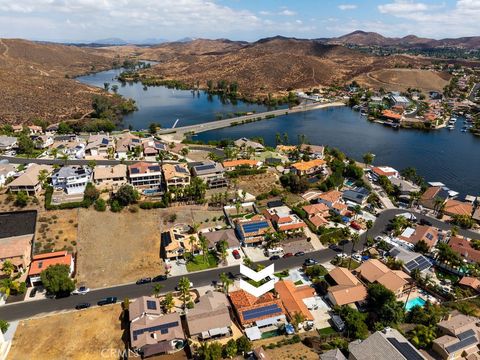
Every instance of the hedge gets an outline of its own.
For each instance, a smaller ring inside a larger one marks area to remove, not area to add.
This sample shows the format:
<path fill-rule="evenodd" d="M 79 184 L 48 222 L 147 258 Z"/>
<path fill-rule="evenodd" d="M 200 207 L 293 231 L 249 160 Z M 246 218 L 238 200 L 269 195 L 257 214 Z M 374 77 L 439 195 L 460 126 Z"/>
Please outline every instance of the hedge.
<path fill-rule="evenodd" d="M 93 202 L 89 199 L 84 199 L 83 201 L 79 202 L 75 202 L 67 203 L 56 205 L 52 205 L 51 202 L 53 193 L 53 189 L 54 190 L 52 186 L 48 186 L 46 189 L 45 194 L 45 209 L 48 210 L 59 210 L 66 209 L 83 208 L 87 208 L 91 206 Z"/>
<path fill-rule="evenodd" d="M 156 202 L 143 202 L 139 204 L 139 207 L 142 209 L 146 210 L 158 208 L 163 208 L 167 207 L 163 201 L 160 201 Z"/>

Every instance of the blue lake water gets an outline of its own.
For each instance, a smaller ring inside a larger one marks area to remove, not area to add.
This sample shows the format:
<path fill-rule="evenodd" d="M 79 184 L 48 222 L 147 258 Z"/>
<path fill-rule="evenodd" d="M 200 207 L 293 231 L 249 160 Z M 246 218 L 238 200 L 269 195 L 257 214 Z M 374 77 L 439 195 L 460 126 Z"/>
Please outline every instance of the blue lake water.
<path fill-rule="evenodd" d="M 253 137 L 258 136 L 265 138 L 266 144 L 275 146 L 275 133 L 287 133 L 291 143 L 296 143 L 299 135 L 304 134 L 309 143 L 337 147 L 354 159 L 361 160 L 364 153 L 371 152 L 376 155 L 374 165 L 390 165 L 400 170 L 410 166 L 415 167 L 427 181 L 441 181 L 453 190 L 460 192 L 462 196 L 467 194 L 480 195 L 480 138 L 460 131 L 463 124 L 459 120 L 454 131 L 443 129 L 429 132 L 402 129 L 396 130 L 369 122 L 357 112 L 345 107 L 340 107 L 293 114 L 272 119 L 198 134 L 195 138 L 207 141 L 225 138 Z M 217 96 L 210 96 L 202 92 L 198 93 L 169 89 L 165 87 L 149 87 L 146 91 L 141 83 L 123 84 L 114 79 L 122 70 L 116 69 L 80 77 L 79 81 L 94 86 L 103 87 L 104 82 L 118 85 L 120 95 L 135 99 L 139 110 L 125 117 L 120 127 L 126 128 L 130 125 L 135 129 L 145 129 L 153 122 L 158 122 L 164 127 L 171 127 L 179 119 L 177 126 L 183 126 L 215 120 L 217 114 L 253 111 L 261 112 L 267 110 L 267 106 L 240 102 L 235 105 L 229 102 L 225 103 Z"/>

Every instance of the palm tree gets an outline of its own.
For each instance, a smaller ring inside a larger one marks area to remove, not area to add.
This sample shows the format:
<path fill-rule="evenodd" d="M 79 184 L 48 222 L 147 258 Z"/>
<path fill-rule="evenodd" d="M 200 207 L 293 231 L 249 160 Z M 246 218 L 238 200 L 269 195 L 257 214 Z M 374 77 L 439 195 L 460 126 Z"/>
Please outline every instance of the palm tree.
<path fill-rule="evenodd" d="M 199 243 L 202 250 L 204 261 L 206 264 L 208 260 L 208 241 L 204 235 L 200 233 L 199 238 Z"/>
<path fill-rule="evenodd" d="M 363 155 L 363 160 L 366 166 L 367 167 L 373 163 L 375 155 L 369 152 Z"/>
<path fill-rule="evenodd" d="M 66 166 L 67 166 L 67 165 L 69 158 L 68 154 L 62 154 L 61 159 L 63 161 L 63 165 Z"/>
<path fill-rule="evenodd" d="M 219 278 L 222 283 L 223 290 L 225 294 L 228 294 L 230 285 L 234 284 L 233 283 L 233 280 L 229 278 L 229 276 L 225 273 L 221 273 L 219 277 Z"/>
<path fill-rule="evenodd" d="M 220 257 L 222 261 L 225 265 L 226 262 L 227 252 L 228 243 L 224 240 L 221 241 L 217 243 L 217 248 L 220 254 Z"/>
<path fill-rule="evenodd" d="M 15 269 L 15 267 L 11 261 L 9 260 L 5 260 L 2 265 L 2 267 L 1 269 L 3 273 L 9 277 L 12 275 Z"/>
<path fill-rule="evenodd" d="M 354 250 L 354 249 L 356 245 L 359 241 L 360 237 L 359 237 L 358 233 L 353 233 L 351 236 L 352 243 L 351 254 L 349 261 L 348 269 L 350 270 L 351 266 L 352 257 Z"/>
<path fill-rule="evenodd" d="M 181 294 L 181 299 L 183 302 L 183 309 L 186 309 L 186 304 L 190 299 L 189 293 L 190 291 L 190 281 L 187 277 L 183 277 L 179 280 L 178 287 L 178 288 Z"/>
<path fill-rule="evenodd" d="M 50 150 L 50 154 L 55 158 L 53 159 L 56 159 L 58 155 L 58 149 L 56 148 L 54 148 Z"/>
<path fill-rule="evenodd" d="M 163 167 L 164 160 L 167 159 L 168 155 L 168 152 L 164 150 L 161 150 L 156 157 L 156 159 L 161 165 Z"/>
<path fill-rule="evenodd" d="M 167 293 L 161 303 L 162 305 L 165 309 L 167 313 L 170 313 L 173 308 L 175 305 L 173 295 L 170 291 L 169 293 Z"/>
<path fill-rule="evenodd" d="M 20 287 L 20 283 L 10 278 L 5 278 L 0 281 L 0 293 L 3 293 L 8 298 L 12 291 L 16 292 L 18 291 Z"/>
<path fill-rule="evenodd" d="M 160 284 L 155 284 L 153 287 L 153 293 L 156 298 L 158 298 L 164 286 Z"/>
<path fill-rule="evenodd" d="M 303 313 L 299 312 L 295 312 L 292 317 L 291 321 L 297 331 L 298 331 L 299 325 L 305 321 L 306 319 L 305 315 Z"/>
<path fill-rule="evenodd" d="M 189 243 L 192 255 L 194 254 L 197 249 L 197 238 L 195 236 L 191 235 L 189 238 Z"/>
<path fill-rule="evenodd" d="M 440 213 L 440 210 L 444 204 L 444 200 L 442 198 L 438 197 L 437 196 L 434 200 L 434 210 L 436 211 L 437 215 Z"/>
<path fill-rule="evenodd" d="M 188 155 L 189 151 L 190 150 L 186 147 L 182 148 L 180 152 L 181 152 L 181 154 L 185 157 Z"/>

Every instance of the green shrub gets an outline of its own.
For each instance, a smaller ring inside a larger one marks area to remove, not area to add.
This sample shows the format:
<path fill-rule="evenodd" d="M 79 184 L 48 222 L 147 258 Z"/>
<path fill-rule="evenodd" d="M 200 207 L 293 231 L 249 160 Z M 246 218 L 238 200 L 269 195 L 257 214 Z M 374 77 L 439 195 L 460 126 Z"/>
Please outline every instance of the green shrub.
<path fill-rule="evenodd" d="M 101 198 L 99 198 L 95 201 L 94 206 L 95 210 L 102 212 L 106 210 L 106 201 Z"/>

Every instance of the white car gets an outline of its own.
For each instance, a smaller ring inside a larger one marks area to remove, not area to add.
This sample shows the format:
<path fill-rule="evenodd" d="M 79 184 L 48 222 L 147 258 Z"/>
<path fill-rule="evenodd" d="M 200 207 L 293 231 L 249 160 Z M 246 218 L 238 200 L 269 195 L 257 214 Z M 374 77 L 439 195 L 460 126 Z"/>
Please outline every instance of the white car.
<path fill-rule="evenodd" d="M 90 290 L 90 289 L 84 286 L 82 286 L 72 292 L 73 295 L 83 295 L 87 294 Z"/>
<path fill-rule="evenodd" d="M 352 259 L 357 260 L 355 261 L 361 262 L 362 260 L 362 256 L 358 254 L 353 254 L 352 257 Z"/>
<path fill-rule="evenodd" d="M 336 255 L 338 256 L 336 257 L 343 258 L 348 258 L 348 255 L 344 253 L 340 253 Z"/>

